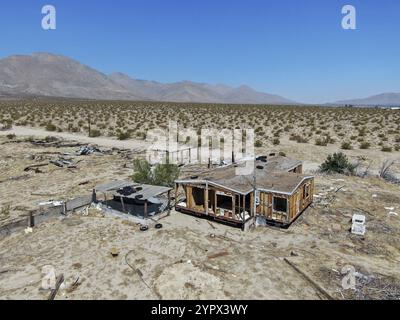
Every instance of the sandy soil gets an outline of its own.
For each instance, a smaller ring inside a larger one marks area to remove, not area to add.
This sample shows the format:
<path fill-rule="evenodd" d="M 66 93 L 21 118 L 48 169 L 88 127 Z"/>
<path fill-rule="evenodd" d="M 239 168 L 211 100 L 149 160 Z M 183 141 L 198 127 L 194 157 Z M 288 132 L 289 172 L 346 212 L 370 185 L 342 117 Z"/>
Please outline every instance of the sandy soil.
<path fill-rule="evenodd" d="M 317 173 L 315 202 L 288 231 L 261 227 L 245 233 L 237 229 L 203 220 L 173 212 L 171 216 L 162 220 L 164 228 L 156 231 L 152 226 L 148 232 L 140 232 L 137 225 L 117 218 L 105 217 L 93 210 L 89 216 L 74 215 L 63 220 L 56 219 L 37 226 L 31 234 L 18 232 L 0 240 L 0 298 L 45 299 L 50 292 L 41 290 L 42 268 L 47 265 L 53 265 L 57 274 L 64 274 L 66 281 L 56 299 L 321 299 L 325 297 L 282 259 L 287 258 L 336 299 L 373 299 L 400 298 L 400 241 L 400 186 L 388 183 L 375 177 L 322 176 Z M 85 156 L 71 156 L 78 148 L 61 148 L 37 146 L 28 142 L 10 143 L 4 135 L 0 140 L 0 208 L 10 205 L 9 215 L 0 217 L 2 224 L 17 219 L 40 201 L 65 198 L 90 193 L 93 186 L 113 178 L 120 179 L 128 178 L 132 173 L 132 159 L 138 152 L 109 149 L 104 145 L 104 153 Z M 308 172 L 313 171 L 325 158 L 327 154 L 337 150 L 332 147 L 306 146 L 282 139 L 282 145 L 277 149 L 292 157 L 307 161 L 305 167 Z M 40 172 L 24 171 L 25 167 L 55 159 L 68 152 L 78 169 L 58 168 L 52 165 L 40 167 Z M 352 236 L 349 231 L 351 217 L 356 212 L 367 216 L 367 233 L 365 237 Z M 344 290 L 341 285 L 344 275 L 339 273 L 345 265 L 352 265 L 358 273 L 356 290 Z M 350 150 L 345 152 L 354 160 L 360 153 L 371 160 L 371 170 L 377 170 L 387 154 L 379 155 L 373 150 Z M 119 251 L 118 257 L 113 258 L 110 253 L 113 247 Z M 398 173 L 398 163 L 393 170 Z M 268 151 L 263 147 L 259 153 Z"/>
<path fill-rule="evenodd" d="M 52 265 L 58 274 L 64 273 L 66 281 L 56 299 L 321 299 L 325 298 L 313 286 L 282 259 L 287 258 L 336 299 L 369 299 L 400 298 L 400 244 L 398 236 L 400 229 L 400 217 L 389 213 L 388 206 L 400 215 L 400 186 L 390 185 L 378 179 L 331 177 L 317 177 L 317 200 L 288 231 L 267 227 L 259 227 L 247 233 L 230 227 L 189 216 L 174 212 L 162 220 L 163 229 L 157 230 L 152 226 L 148 232 L 139 232 L 138 226 L 122 219 L 107 217 L 92 209 L 88 217 L 76 214 L 63 220 L 56 219 L 35 227 L 32 234 L 19 232 L 0 240 L 0 298 L 45 299 L 50 292 L 41 290 L 42 268 L 46 265 Z M 352 265 L 361 276 L 376 280 L 367 282 L 357 278 L 357 290 L 345 290 L 341 287 L 343 276 L 339 273 L 345 265 Z M 355 213 L 365 214 L 367 218 L 367 233 L 365 237 L 351 235 L 349 231 L 351 215 Z M 119 251 L 118 257 L 113 258 L 110 253 L 114 247 Z"/>

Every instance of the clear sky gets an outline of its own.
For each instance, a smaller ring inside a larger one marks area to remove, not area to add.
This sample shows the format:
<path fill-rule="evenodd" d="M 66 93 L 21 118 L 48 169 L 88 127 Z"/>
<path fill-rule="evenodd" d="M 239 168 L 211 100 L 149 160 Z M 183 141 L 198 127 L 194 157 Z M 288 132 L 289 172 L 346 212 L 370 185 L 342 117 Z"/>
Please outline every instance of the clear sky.
<path fill-rule="evenodd" d="M 48 52 L 65 55 L 106 73 L 121 71 L 135 78 L 169 82 L 188 80 L 215 84 L 220 83 L 236 86 L 245 84 L 261 91 L 278 94 L 300 102 L 320 103 L 342 99 L 363 97 L 384 92 L 400 92 L 400 0 L 165 0 L 28 0 L 2 0 L 0 4 L 0 58 L 15 54 L 29 54 L 35 52 Z M 41 28 L 41 7 L 47 4 L 53 4 L 57 10 L 57 30 L 45 31 Z M 341 27 L 342 7 L 348 4 L 355 6 L 357 13 L 357 30 L 345 30 Z"/>

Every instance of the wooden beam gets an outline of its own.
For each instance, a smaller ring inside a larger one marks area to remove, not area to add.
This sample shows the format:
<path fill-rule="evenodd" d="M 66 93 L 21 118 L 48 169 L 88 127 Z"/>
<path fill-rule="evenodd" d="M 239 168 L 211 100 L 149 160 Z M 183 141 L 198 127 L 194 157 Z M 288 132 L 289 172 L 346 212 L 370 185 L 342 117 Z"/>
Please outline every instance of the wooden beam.
<path fill-rule="evenodd" d="M 144 206 L 144 215 L 147 220 L 148 217 L 148 202 L 146 198 Z"/>
<path fill-rule="evenodd" d="M 54 300 L 61 285 L 64 281 L 64 275 L 62 274 L 58 277 L 57 278 L 55 288 L 51 290 L 51 292 L 48 298 L 48 300 Z"/>
<path fill-rule="evenodd" d="M 284 261 L 297 272 L 314 287 L 317 291 L 323 295 L 329 300 L 335 300 L 327 291 L 314 281 L 304 272 L 297 267 L 294 263 L 290 261 L 286 258 L 284 258 Z"/>

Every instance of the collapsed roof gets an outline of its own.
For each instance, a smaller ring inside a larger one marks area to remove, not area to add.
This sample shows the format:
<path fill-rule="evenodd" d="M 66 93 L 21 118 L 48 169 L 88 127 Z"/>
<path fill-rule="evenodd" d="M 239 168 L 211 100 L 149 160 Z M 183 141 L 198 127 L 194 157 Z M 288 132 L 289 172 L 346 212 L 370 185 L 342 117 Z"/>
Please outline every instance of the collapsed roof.
<path fill-rule="evenodd" d="M 207 184 L 233 191 L 242 194 L 248 194 L 254 190 L 254 169 L 255 175 L 256 188 L 259 190 L 291 195 L 295 192 L 299 185 L 304 181 L 313 177 L 289 172 L 302 164 L 301 161 L 295 160 L 280 156 L 269 158 L 255 161 L 257 163 L 251 165 L 246 173 L 242 174 L 246 164 L 232 165 L 221 167 L 205 171 L 195 176 L 189 177 L 185 179 L 176 181 L 177 183 L 188 184 Z M 250 164 L 251 162 L 246 163 Z"/>

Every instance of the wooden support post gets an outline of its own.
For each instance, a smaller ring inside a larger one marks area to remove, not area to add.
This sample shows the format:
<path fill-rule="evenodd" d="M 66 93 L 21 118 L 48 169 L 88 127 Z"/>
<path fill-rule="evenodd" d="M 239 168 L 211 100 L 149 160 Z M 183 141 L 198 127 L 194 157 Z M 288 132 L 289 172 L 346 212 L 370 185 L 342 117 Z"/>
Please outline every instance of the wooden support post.
<path fill-rule="evenodd" d="M 96 191 L 94 188 L 92 191 L 92 201 L 93 203 L 97 203 L 97 196 Z"/>
<path fill-rule="evenodd" d="M 175 203 L 174 207 L 176 207 L 178 203 L 177 204 L 178 198 L 178 188 L 179 186 L 176 182 L 175 184 L 175 198 L 174 203 Z"/>
<path fill-rule="evenodd" d="M 246 197 L 247 196 L 243 195 L 243 210 L 242 212 L 243 216 L 246 210 Z"/>
<path fill-rule="evenodd" d="M 147 220 L 148 217 L 148 202 L 146 198 L 144 206 L 144 215 Z"/>
<path fill-rule="evenodd" d="M 191 164 L 191 148 L 189 148 L 189 164 Z"/>
<path fill-rule="evenodd" d="M 238 206 L 239 212 L 238 212 L 240 216 L 241 208 L 241 197 L 239 193 L 238 198 Z"/>
<path fill-rule="evenodd" d="M 168 193 L 168 205 L 167 209 L 168 207 L 167 212 L 169 216 L 171 212 L 171 190 L 169 190 Z"/>
<path fill-rule="evenodd" d="M 254 196 L 255 198 L 254 190 L 251 194 L 250 199 L 250 216 L 253 216 L 254 214 Z"/>
<path fill-rule="evenodd" d="M 236 200 L 235 197 L 236 199 L 236 194 L 233 194 L 232 197 L 232 212 L 234 216 L 235 213 Z"/>
<path fill-rule="evenodd" d="M 32 212 L 29 213 L 28 225 L 31 229 L 32 228 L 35 226 L 35 219 Z"/>
<path fill-rule="evenodd" d="M 120 199 L 122 206 L 122 207 L 123 212 L 127 212 L 125 210 L 124 200 L 123 202 L 123 198 L 121 195 Z"/>
<path fill-rule="evenodd" d="M 207 216 L 209 212 L 209 205 L 208 200 L 209 202 L 209 195 L 208 182 L 206 182 L 205 192 L 204 196 L 204 200 L 205 212 Z"/>

